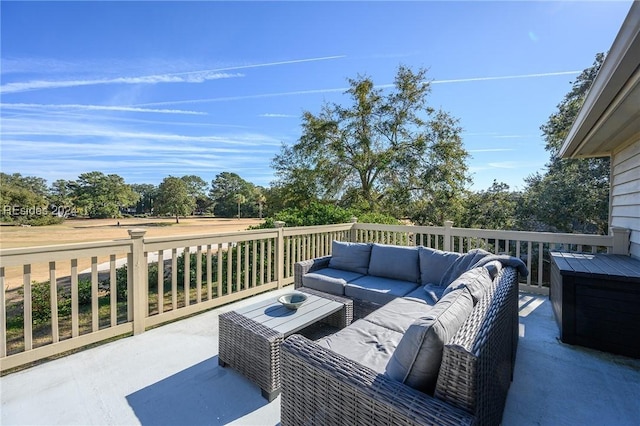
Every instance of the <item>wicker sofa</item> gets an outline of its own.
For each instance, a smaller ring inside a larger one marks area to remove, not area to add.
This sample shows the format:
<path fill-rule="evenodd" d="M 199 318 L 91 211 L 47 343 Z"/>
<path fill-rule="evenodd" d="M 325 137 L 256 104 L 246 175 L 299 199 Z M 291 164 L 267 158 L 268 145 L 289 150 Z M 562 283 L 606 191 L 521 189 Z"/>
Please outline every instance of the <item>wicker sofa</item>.
<path fill-rule="evenodd" d="M 345 295 L 357 294 L 353 304 L 363 304 L 363 317 L 338 333 L 315 342 L 298 335 L 290 336 L 282 345 L 282 382 L 281 421 L 282 425 L 303 424 L 394 424 L 499 424 L 513 372 L 518 336 L 518 272 L 526 275 L 526 267 L 517 259 L 476 251 L 463 256 L 421 248 L 411 248 L 430 257 L 431 263 L 417 256 L 418 268 L 431 264 L 442 277 L 441 283 L 424 283 L 420 279 L 437 276 L 426 272 L 413 283 L 415 288 L 400 285 L 393 290 L 381 289 L 381 280 L 373 279 L 374 286 L 365 291 L 367 273 L 352 281 L 355 291 L 348 290 L 350 282 L 328 270 L 328 285 L 323 291 L 341 292 L 338 284 L 343 284 Z M 321 278 L 303 279 L 308 274 L 323 274 L 331 263 L 331 257 L 300 263 L 296 268 L 296 288 L 307 282 L 317 286 Z M 444 268 L 433 263 L 439 258 L 449 266 Z M 387 266 L 398 263 L 396 258 L 393 262 L 382 261 Z M 395 295 L 400 287 L 407 293 Z M 390 246 L 384 248 L 388 258 Z M 371 293 L 373 301 L 364 299 Z M 345 266 L 333 261 L 332 266 Z M 451 280 L 447 286 L 438 285 Z M 406 251 L 413 258 L 415 253 Z"/>

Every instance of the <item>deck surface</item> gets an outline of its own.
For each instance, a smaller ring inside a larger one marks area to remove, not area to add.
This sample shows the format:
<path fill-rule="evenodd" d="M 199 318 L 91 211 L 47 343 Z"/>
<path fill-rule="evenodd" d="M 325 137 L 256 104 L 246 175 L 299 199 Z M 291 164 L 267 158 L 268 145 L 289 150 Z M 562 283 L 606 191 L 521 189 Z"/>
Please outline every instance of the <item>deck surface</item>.
<path fill-rule="evenodd" d="M 280 397 L 269 403 L 261 396 L 260 389 L 232 370 L 218 367 L 218 314 L 292 291 L 288 288 L 259 296 L 148 331 L 140 335 L 116 341 L 0 378 L 1 409 L 0 425 L 46 424 L 51 425 L 214 425 L 230 424 L 253 425 L 275 425 L 279 423 Z M 503 425 L 635 425 L 640 417 L 640 404 L 636 401 L 640 391 L 640 361 L 560 343 L 550 303 L 545 297 L 520 294 L 520 336 L 514 380 L 510 388 L 503 420 Z"/>

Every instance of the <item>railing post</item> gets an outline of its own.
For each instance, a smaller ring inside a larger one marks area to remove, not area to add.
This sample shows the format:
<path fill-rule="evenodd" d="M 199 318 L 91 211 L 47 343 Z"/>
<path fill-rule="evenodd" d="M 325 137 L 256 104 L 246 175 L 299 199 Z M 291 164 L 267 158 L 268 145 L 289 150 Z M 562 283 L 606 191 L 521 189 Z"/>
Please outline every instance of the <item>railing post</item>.
<path fill-rule="evenodd" d="M 611 252 L 613 254 L 629 255 L 630 243 L 630 230 L 625 228 L 617 227 L 610 227 L 610 233 L 613 237 L 613 242 Z"/>
<path fill-rule="evenodd" d="M 274 223 L 278 233 L 276 241 L 276 269 L 277 287 L 278 289 L 282 288 L 284 280 L 284 261 L 285 263 L 284 254 L 284 228 L 285 222 L 281 221 L 275 221 Z"/>
<path fill-rule="evenodd" d="M 144 254 L 144 242 L 143 238 L 147 230 L 137 229 L 132 229 L 128 231 L 132 241 L 132 252 L 129 258 L 129 268 L 131 272 L 131 285 L 129 286 L 128 301 L 131 310 L 133 323 L 133 335 L 144 333 L 145 328 L 147 297 L 147 283 L 145 283 L 145 269 L 147 265 Z"/>
<path fill-rule="evenodd" d="M 354 226 L 358 221 L 358 218 L 354 216 L 352 218 L 351 216 L 350 222 L 353 224 L 350 230 L 350 242 L 357 242 L 357 231 Z"/>
<path fill-rule="evenodd" d="M 444 227 L 443 248 L 444 251 L 452 251 L 452 247 L 451 242 L 452 238 L 451 233 L 451 229 L 453 225 L 453 221 L 448 220 L 444 222 Z"/>

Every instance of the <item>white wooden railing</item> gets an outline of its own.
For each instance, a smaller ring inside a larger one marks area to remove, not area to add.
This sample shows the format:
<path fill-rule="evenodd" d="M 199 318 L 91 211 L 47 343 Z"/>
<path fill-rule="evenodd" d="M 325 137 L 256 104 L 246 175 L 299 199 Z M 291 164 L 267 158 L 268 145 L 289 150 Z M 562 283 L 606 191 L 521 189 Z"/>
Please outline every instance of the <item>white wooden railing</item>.
<path fill-rule="evenodd" d="M 532 273 L 521 284 L 521 290 L 548 294 L 549 250 L 559 250 L 620 253 L 628 254 L 629 232 L 615 228 L 609 236 L 543 233 L 455 228 L 449 221 L 443 227 L 360 224 L 355 221 L 348 224 L 286 228 L 278 222 L 276 228 L 214 234 L 145 238 L 145 230 L 129 230 L 130 239 L 125 240 L 0 250 L 0 372 L 121 335 L 142 333 L 150 327 L 290 284 L 293 280 L 295 262 L 331 254 L 331 241 L 336 240 L 424 246 L 463 253 L 473 248 L 483 248 L 495 253 L 508 253 L 523 259 Z M 42 297 L 33 293 L 44 286 L 49 288 L 47 311 L 42 321 Z M 90 296 L 80 299 L 81 283 L 90 284 Z M 68 313 L 60 305 L 59 293 L 71 305 Z M 125 273 L 126 289 L 119 292 L 117 283 Z M 34 284 L 32 277 L 48 277 L 48 283 Z M 86 274 L 79 271 L 79 264 L 88 266 Z M 158 275 L 151 283 L 152 274 Z M 41 320 L 35 321 L 34 312 Z"/>

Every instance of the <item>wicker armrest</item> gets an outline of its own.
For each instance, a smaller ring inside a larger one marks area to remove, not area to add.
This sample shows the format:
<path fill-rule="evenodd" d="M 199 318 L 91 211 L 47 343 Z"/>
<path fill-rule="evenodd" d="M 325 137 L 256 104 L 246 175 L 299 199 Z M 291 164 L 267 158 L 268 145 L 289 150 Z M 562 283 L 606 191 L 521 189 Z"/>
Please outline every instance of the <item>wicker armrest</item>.
<path fill-rule="evenodd" d="M 328 267 L 331 255 L 316 258 L 298 262 L 294 263 L 294 288 L 298 288 L 302 286 L 302 276 L 307 273 L 313 272 L 313 271 Z"/>
<path fill-rule="evenodd" d="M 495 280 L 496 285 L 487 291 L 485 295 L 477 304 L 469 317 L 455 335 L 444 347 L 442 361 L 435 393 L 438 398 L 466 411 L 476 413 L 478 424 L 499 424 L 502 418 L 515 360 L 515 349 L 517 344 L 518 314 L 518 291 L 517 272 L 512 266 L 503 269 Z"/>
<path fill-rule="evenodd" d="M 382 424 L 405 425 L 452 425 L 471 424 L 474 419 L 469 413 L 451 406 L 437 399 L 391 379 L 321 346 L 299 335 L 294 335 L 285 340 L 282 346 L 281 378 L 282 382 L 281 417 L 281 425 L 313 424 L 332 425 L 378 425 Z"/>

